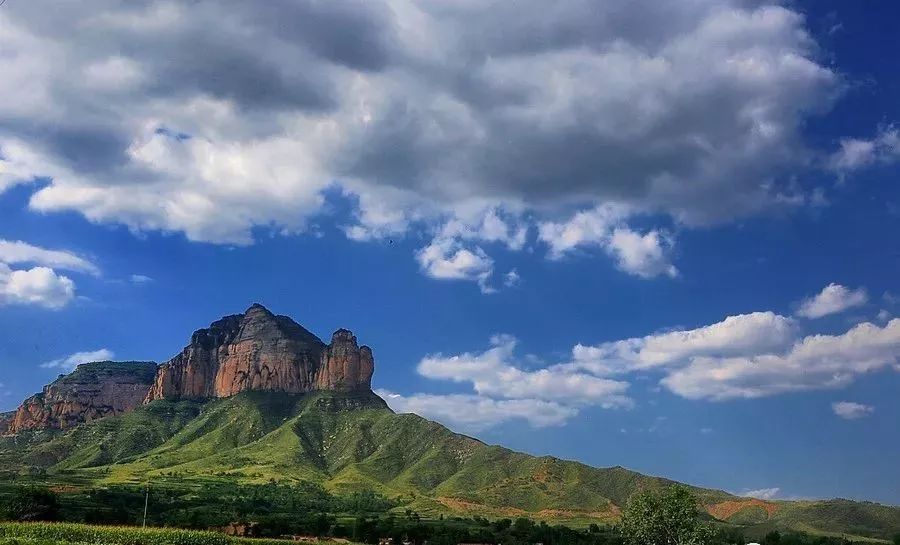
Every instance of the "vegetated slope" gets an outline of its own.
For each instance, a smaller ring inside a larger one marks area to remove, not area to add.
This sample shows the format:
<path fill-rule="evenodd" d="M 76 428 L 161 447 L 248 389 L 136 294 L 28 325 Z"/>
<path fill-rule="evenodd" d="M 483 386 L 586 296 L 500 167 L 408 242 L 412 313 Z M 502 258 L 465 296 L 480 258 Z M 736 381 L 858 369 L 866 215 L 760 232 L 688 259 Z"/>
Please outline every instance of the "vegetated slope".
<path fill-rule="evenodd" d="M 494 517 L 526 516 L 563 522 L 614 521 L 630 496 L 641 490 L 673 484 L 669 480 L 647 476 L 619 467 L 600 469 L 551 457 L 536 457 L 485 444 L 415 415 L 394 413 L 372 392 L 288 394 L 245 392 L 229 398 L 209 402 L 159 400 L 125 415 L 104 419 L 65 433 L 0 445 L 0 462 L 11 459 L 10 452 L 17 452 L 19 459 L 44 467 L 51 475 L 99 485 L 152 482 L 187 483 L 219 478 L 249 483 L 314 481 L 337 493 L 361 490 L 375 490 L 425 515 L 453 513 Z M 693 488 L 712 514 L 737 524 L 773 524 L 780 527 L 886 537 L 900 531 L 900 509 L 840 500 L 829 502 L 768 502 L 744 500 L 720 491 Z"/>

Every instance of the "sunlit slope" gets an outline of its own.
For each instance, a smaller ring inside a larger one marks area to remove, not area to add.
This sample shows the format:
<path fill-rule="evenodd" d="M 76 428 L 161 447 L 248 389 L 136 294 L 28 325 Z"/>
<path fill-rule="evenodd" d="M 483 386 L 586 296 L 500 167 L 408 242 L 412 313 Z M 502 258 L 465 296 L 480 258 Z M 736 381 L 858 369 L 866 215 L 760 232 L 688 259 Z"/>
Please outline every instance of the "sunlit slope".
<path fill-rule="evenodd" d="M 18 459 L 26 464 L 43 467 L 52 476 L 100 485 L 152 482 L 186 483 L 212 479 L 226 479 L 250 483 L 314 481 L 333 491 L 375 490 L 425 515 L 452 512 L 494 517 L 523 515 L 562 521 L 614 521 L 630 496 L 641 490 L 673 484 L 669 480 L 647 476 L 619 467 L 601 469 L 550 457 L 536 457 L 485 444 L 417 416 L 395 414 L 374 393 L 341 393 L 281 394 L 246 392 L 233 397 L 204 403 L 158 401 L 125 415 L 104 419 L 62 434 L 36 434 L 0 444 L 0 462 Z M 740 499 L 721 491 L 693 488 L 714 516 L 732 523 L 883 536 L 900 531 L 900 509 L 858 502 L 768 502 Z"/>

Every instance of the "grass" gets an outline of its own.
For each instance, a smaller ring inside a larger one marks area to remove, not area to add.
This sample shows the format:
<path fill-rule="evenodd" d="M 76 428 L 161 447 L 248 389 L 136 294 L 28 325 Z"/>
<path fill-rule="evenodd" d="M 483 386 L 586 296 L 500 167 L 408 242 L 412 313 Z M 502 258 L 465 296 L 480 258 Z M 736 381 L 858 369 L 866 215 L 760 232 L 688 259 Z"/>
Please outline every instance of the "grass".
<path fill-rule="evenodd" d="M 620 467 L 598 468 L 550 457 L 536 457 L 485 444 L 414 415 L 394 415 L 375 394 L 345 394 L 318 392 L 304 395 L 246 392 L 233 397 L 203 403 L 158 401 L 121 416 L 103 419 L 64 433 L 14 444 L 0 439 L 0 466 L 29 461 L 49 472 L 39 479 L 48 483 L 76 482 L 83 487 L 151 483 L 155 486 L 170 483 L 186 486 L 214 481 L 250 484 L 315 482 L 337 494 L 370 489 L 393 499 L 401 498 L 399 510 L 414 508 L 424 515 L 479 515 L 491 518 L 519 516 L 578 525 L 610 522 L 635 492 L 670 485 L 670 480 L 643 475 Z M 880 538 L 900 532 L 900 509 L 857 502 L 781 502 L 772 522 L 783 528 L 814 528 L 824 532 L 843 532 Z M 693 488 L 693 492 L 706 504 L 737 499 L 721 491 Z M 751 525 L 764 519 L 756 509 L 739 513 L 733 522 Z M 19 471 L 28 472 L 35 468 L 19 467 Z"/>
<path fill-rule="evenodd" d="M 145 528 L 118 526 L 101 526 L 65 523 L 0 523 L 0 544 L 44 545 L 57 544 L 129 545 L 285 545 L 287 540 L 238 538 L 212 532 L 159 528 Z"/>

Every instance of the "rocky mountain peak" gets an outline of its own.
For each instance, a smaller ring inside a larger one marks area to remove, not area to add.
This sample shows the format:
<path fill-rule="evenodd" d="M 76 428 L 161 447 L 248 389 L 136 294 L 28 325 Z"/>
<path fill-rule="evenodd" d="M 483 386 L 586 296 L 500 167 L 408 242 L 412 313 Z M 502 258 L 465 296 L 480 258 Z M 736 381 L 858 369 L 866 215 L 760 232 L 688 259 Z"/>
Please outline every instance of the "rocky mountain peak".
<path fill-rule="evenodd" d="M 259 390 L 289 392 L 304 392 L 321 389 L 332 390 L 369 390 L 374 364 L 370 348 L 358 346 L 355 336 L 348 330 L 340 329 L 332 336 L 332 345 L 326 345 L 322 340 L 287 316 L 276 315 L 259 303 L 254 303 L 243 314 L 224 317 L 194 334 L 191 343 L 177 356 L 160 366 L 154 384 L 146 400 L 184 398 L 227 397 L 246 390 Z"/>

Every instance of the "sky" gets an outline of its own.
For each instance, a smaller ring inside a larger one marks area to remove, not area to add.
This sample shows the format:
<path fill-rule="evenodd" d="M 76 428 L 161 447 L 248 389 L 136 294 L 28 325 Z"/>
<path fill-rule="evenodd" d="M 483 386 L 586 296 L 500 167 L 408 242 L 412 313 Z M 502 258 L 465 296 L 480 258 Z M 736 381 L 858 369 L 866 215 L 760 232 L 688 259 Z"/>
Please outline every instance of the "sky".
<path fill-rule="evenodd" d="M 351 1 L 194 2 L 82 0 L 53 5 L 9 0 L 0 9 L 0 330 L 0 410 L 13 410 L 22 399 L 81 362 L 106 359 L 167 361 L 188 342 L 191 332 L 257 302 L 294 319 L 326 340 L 339 327 L 349 328 L 375 352 L 374 388 L 396 411 L 414 412 L 491 443 L 605 467 L 613 465 L 760 498 L 854 498 L 900 505 L 900 185 L 900 74 L 896 66 L 899 8 L 894 2 L 763 2 L 730 0 L 569 2 Z"/>

